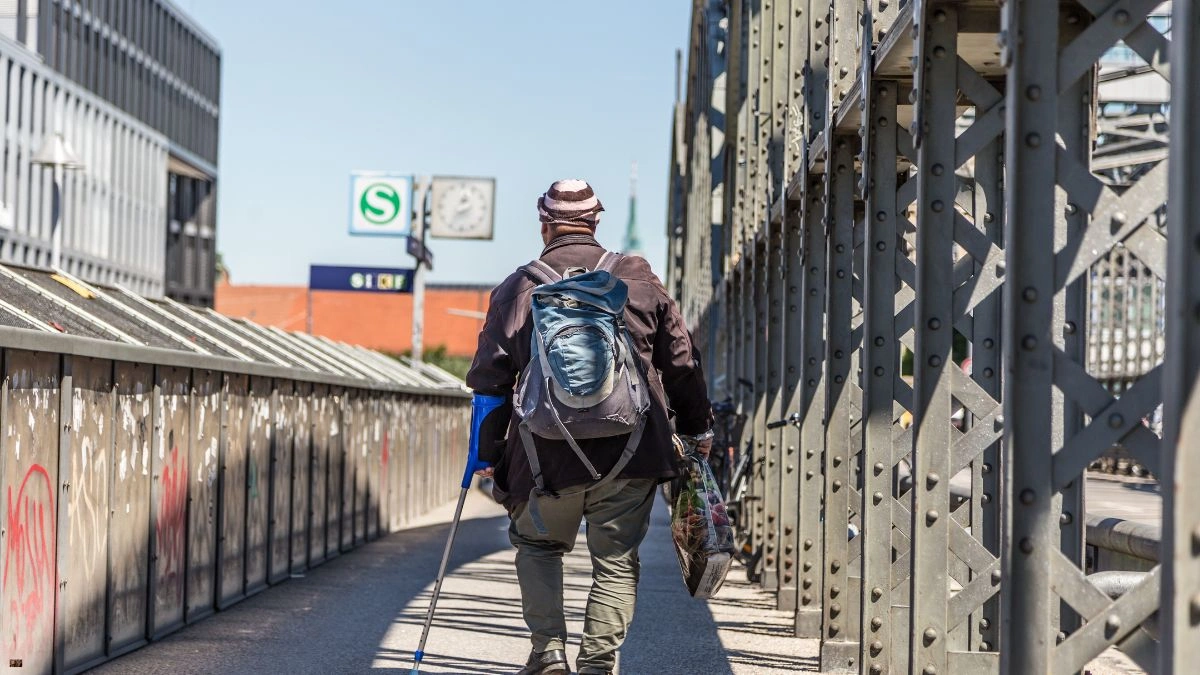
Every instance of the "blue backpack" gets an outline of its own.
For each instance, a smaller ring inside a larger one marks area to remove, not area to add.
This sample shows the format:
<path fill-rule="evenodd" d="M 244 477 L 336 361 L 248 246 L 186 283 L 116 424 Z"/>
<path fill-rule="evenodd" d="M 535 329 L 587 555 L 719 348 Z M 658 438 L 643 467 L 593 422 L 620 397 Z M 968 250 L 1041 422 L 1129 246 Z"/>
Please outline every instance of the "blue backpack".
<path fill-rule="evenodd" d="M 535 481 L 530 502 L 535 524 L 540 522 L 536 509 L 536 498 L 546 494 L 559 495 L 546 491 L 533 438 L 565 440 L 597 482 L 584 489 L 591 489 L 612 481 L 627 465 L 639 445 L 650 404 L 647 382 L 624 319 L 629 287 L 611 272 L 624 256 L 606 251 L 593 272 L 578 268 L 567 269 L 565 278 L 539 259 L 521 268 L 540 284 L 532 291 L 531 308 L 533 327 L 530 362 L 522 373 L 513 406 L 520 420 L 519 430 Z M 607 476 L 600 476 L 575 439 L 606 438 L 629 434 L 623 453 Z"/>

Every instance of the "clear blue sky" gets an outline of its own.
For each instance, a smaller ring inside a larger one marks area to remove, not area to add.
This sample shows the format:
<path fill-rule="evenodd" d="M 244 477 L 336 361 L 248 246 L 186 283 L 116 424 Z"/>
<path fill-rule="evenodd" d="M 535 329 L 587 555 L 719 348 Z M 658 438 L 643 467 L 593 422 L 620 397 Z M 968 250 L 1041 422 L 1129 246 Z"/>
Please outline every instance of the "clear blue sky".
<path fill-rule="evenodd" d="M 496 239 L 492 242 L 430 241 L 436 257 L 432 281 L 495 282 L 540 252 L 535 200 L 555 178 L 581 177 L 592 183 L 606 207 L 597 236 L 609 248 L 620 245 L 628 213 L 628 177 L 631 161 L 639 162 L 638 220 L 647 256 L 661 276 L 665 270 L 666 186 L 675 73 L 674 51 L 686 44 L 690 2 L 683 0 L 530 1 L 416 0 L 176 0 L 222 46 L 223 58 L 217 240 L 235 283 L 304 284 L 309 263 L 411 266 L 402 239 L 352 238 L 347 234 L 348 174 L 357 169 L 497 177 Z"/>

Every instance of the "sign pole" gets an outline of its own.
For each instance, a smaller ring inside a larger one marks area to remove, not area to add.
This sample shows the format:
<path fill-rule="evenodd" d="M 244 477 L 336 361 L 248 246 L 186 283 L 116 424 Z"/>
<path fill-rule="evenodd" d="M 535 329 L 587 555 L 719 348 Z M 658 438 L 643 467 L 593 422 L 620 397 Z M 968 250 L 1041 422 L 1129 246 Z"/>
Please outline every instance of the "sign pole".
<path fill-rule="evenodd" d="M 424 312 L 425 281 L 424 277 L 425 259 L 421 257 L 416 261 L 413 288 L 412 347 L 412 360 L 419 362 L 423 360 L 423 334 Z M 415 202 L 416 216 L 414 224 L 419 230 L 420 249 L 423 256 L 425 251 L 426 231 L 427 197 L 430 187 L 430 178 L 421 176 Z"/>

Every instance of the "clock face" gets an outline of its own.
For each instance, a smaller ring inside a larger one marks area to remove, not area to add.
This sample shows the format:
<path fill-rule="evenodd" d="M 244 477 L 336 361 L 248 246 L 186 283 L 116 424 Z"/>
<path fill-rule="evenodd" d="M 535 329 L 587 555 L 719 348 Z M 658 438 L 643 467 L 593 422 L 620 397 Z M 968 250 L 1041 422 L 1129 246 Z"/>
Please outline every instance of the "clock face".
<path fill-rule="evenodd" d="M 490 239 L 492 235 L 492 217 L 494 182 L 490 179 L 456 178 L 435 179 L 432 190 L 431 200 L 432 218 L 430 235 L 434 237 Z"/>

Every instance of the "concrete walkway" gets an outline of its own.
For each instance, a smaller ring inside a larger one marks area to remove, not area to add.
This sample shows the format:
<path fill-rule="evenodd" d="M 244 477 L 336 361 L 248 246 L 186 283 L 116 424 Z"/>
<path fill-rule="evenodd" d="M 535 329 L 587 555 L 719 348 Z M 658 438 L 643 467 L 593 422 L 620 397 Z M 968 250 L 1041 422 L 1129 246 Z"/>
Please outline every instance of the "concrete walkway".
<path fill-rule="evenodd" d="M 99 673 L 351 673 L 375 670 L 408 674 L 453 510 L 452 503 L 431 514 L 411 528 L 376 541 L 160 641 L 95 670 Z M 772 598 L 746 584 L 744 573 L 735 567 L 719 597 L 708 603 L 687 596 L 670 541 L 665 506 L 659 501 L 642 553 L 643 569 L 634 626 L 619 659 L 623 675 L 752 675 L 817 671 L 817 641 L 790 637 L 791 616 L 774 610 Z M 425 659 L 422 673 L 491 674 L 516 672 L 529 650 L 512 563 L 514 554 L 506 536 L 507 516 L 488 497 L 473 489 L 468 501 Z M 582 538 L 568 561 L 566 585 L 569 627 L 576 639 L 568 657 L 574 659 L 586 593 L 590 583 L 590 564 Z"/>

